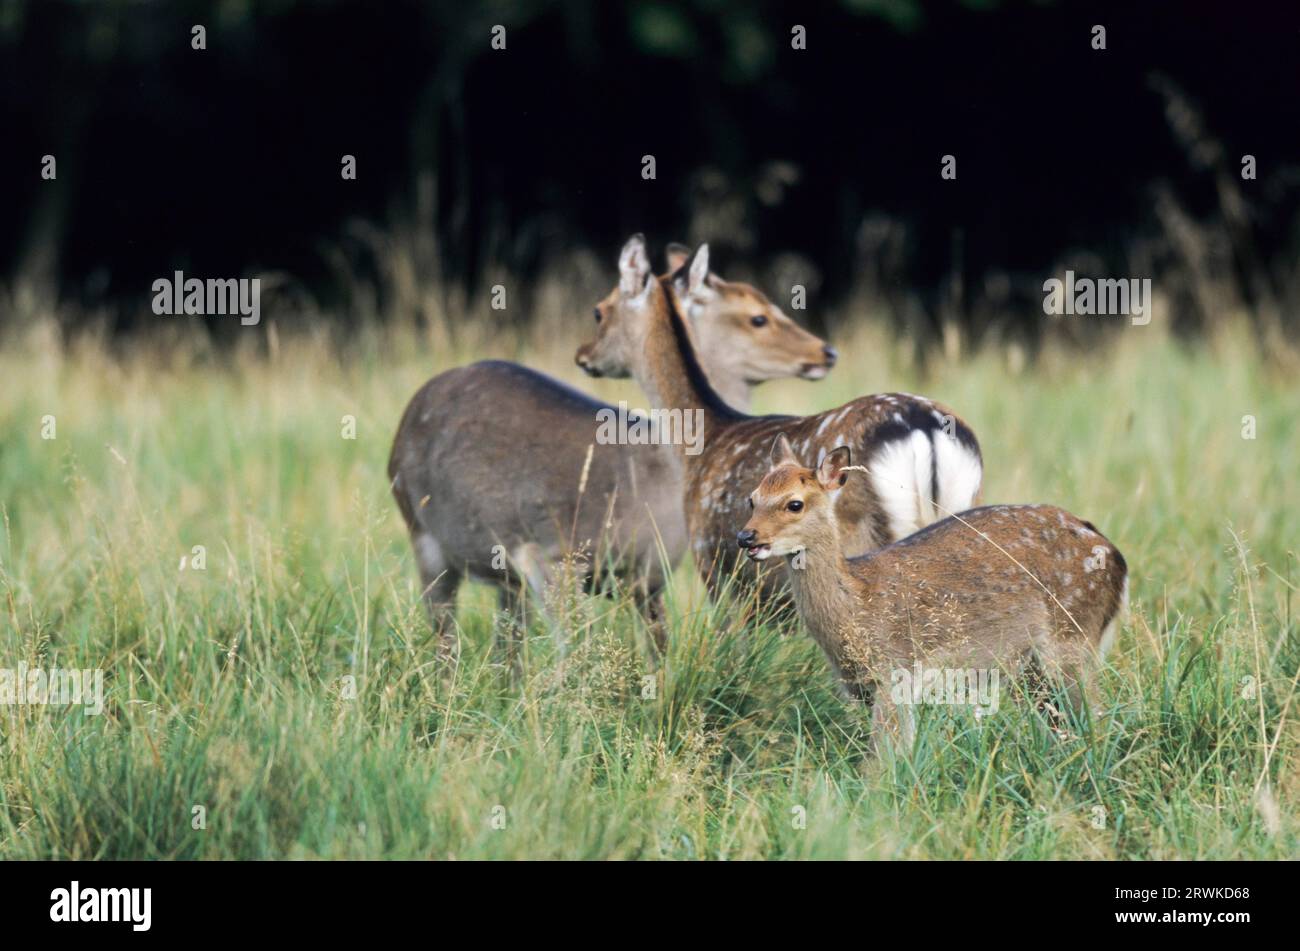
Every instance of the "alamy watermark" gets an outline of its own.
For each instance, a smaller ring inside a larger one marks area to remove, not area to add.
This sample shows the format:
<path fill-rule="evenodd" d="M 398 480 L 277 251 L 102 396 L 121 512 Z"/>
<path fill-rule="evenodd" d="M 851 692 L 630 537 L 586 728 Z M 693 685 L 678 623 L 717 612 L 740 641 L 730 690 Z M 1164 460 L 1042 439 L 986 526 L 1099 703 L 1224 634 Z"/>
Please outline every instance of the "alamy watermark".
<path fill-rule="evenodd" d="M 134 932 L 150 931 L 152 888 L 108 888 L 82 887 L 79 881 L 72 880 L 69 888 L 56 888 L 50 894 L 51 906 L 49 916 L 51 921 L 57 923 L 97 922 L 102 923 L 130 923 Z"/>
<path fill-rule="evenodd" d="M 1106 316 L 1113 315 L 1130 316 L 1133 325 L 1145 326 L 1150 323 L 1152 300 L 1151 279 L 1105 279 L 1077 278 L 1072 270 L 1066 270 L 1064 281 L 1052 277 L 1044 282 L 1044 312 L 1049 315 L 1063 315 Z"/>
<path fill-rule="evenodd" d="M 54 668 L 47 670 L 37 667 L 29 668 L 26 663 L 20 663 L 16 669 L 0 668 L 0 705 L 82 705 L 86 716 L 102 714 L 104 706 L 103 669 L 83 670 Z"/>
<path fill-rule="evenodd" d="M 974 706 L 977 716 L 996 714 L 999 706 L 1000 682 L 999 669 L 925 667 L 918 661 L 910 668 L 897 668 L 891 672 L 890 696 L 894 703 L 900 705 L 933 704 L 937 705 Z"/>
<path fill-rule="evenodd" d="M 687 455 L 698 455 L 702 450 L 704 423 L 703 409 L 658 408 L 650 411 L 628 409 L 626 401 L 620 401 L 617 407 L 604 407 L 596 412 L 597 423 L 596 442 L 602 445 L 683 445 Z"/>
<path fill-rule="evenodd" d="M 211 279 L 185 278 L 182 271 L 175 271 L 173 278 L 159 278 L 151 285 L 154 292 L 152 304 L 153 313 L 160 316 L 199 315 L 240 315 L 240 324 L 246 326 L 257 325 L 260 321 L 260 279 Z"/>

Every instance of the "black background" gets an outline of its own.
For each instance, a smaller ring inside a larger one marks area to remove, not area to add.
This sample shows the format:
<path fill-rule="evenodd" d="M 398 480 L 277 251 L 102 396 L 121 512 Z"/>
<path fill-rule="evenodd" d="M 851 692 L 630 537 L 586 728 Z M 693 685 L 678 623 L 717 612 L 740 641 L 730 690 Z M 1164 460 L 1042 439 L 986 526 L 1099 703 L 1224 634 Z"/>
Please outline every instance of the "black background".
<path fill-rule="evenodd" d="M 588 248 L 610 263 L 627 234 L 643 230 L 656 242 L 710 239 L 722 264 L 761 265 L 787 251 L 817 263 L 825 302 L 844 296 L 862 268 L 857 238 L 864 217 L 881 213 L 908 226 L 907 262 L 893 277 L 933 300 L 955 274 L 974 295 L 992 274 L 1035 288 L 1061 255 L 1082 247 L 1122 274 L 1134 241 L 1154 231 L 1153 189 L 1167 185 L 1193 215 L 1211 215 L 1217 201 L 1213 177 L 1177 139 L 1154 83 L 1166 79 L 1192 104 L 1221 151 L 1218 166 L 1235 172 L 1243 152 L 1257 156 L 1261 180 L 1246 187 L 1259 255 L 1289 265 L 1300 246 L 1300 14 L 1292 2 L 1188 0 L 880 0 L 793 4 L 704 0 L 440 2 L 350 0 L 150 3 L 13 0 L 0 24 L 0 183 L 0 282 L 39 271 L 67 302 L 114 307 L 119 327 L 130 326 L 159 275 L 238 276 L 276 268 L 296 276 L 342 321 L 352 316 L 327 254 L 339 245 L 365 268 L 365 250 L 348 247 L 348 221 L 388 222 L 412 213 L 422 173 L 433 183 L 432 230 L 447 282 L 477 288 L 492 265 L 526 282 L 575 249 Z M 715 169 L 744 209 L 742 231 L 692 232 L 704 169 Z M 789 162 L 800 178 L 770 205 L 755 196 L 773 161 Z M 40 156 L 58 157 L 58 182 L 40 181 Z M 359 180 L 340 180 L 340 155 L 357 155 Z M 958 156 L 958 181 L 939 180 L 943 154 Z M 208 25 L 207 50 L 189 48 L 193 23 Z M 807 26 L 807 51 L 789 48 L 793 23 Z M 658 180 L 642 181 L 640 157 L 655 154 Z M 1107 26 L 1107 50 L 1091 49 L 1091 25 Z M 490 49 L 491 28 L 507 26 L 507 50 Z"/>

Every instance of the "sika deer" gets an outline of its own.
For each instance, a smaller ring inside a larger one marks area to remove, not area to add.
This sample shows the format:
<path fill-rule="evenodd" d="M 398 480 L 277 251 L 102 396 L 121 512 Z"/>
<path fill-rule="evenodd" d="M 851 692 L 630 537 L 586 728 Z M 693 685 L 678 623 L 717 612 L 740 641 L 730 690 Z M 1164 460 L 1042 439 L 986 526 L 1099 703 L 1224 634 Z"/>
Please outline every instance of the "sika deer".
<path fill-rule="evenodd" d="M 927 667 L 1013 668 L 1032 658 L 1046 674 L 1062 680 L 1075 702 L 1090 685 L 1092 668 L 1112 642 L 1127 595 L 1127 568 L 1122 554 L 1089 523 L 1052 506 L 994 506 L 975 509 L 942 520 L 872 553 L 848 558 L 836 499 L 861 477 L 850 464 L 850 449 L 841 446 L 825 456 L 815 470 L 801 466 L 784 434 L 772 449 L 772 466 L 749 497 L 753 512 L 736 541 L 753 561 L 784 556 L 797 610 L 852 698 L 873 700 L 876 727 L 893 728 L 901 718 L 905 736 L 910 737 L 911 719 L 880 686 L 895 671 L 920 663 Z"/>
<path fill-rule="evenodd" d="M 467 576 L 496 585 L 506 604 L 521 577 L 538 595 L 554 580 L 556 566 L 567 556 L 580 557 L 593 577 L 608 565 L 634 581 L 634 590 L 653 616 L 663 581 L 659 545 L 671 565 L 686 549 L 681 482 L 674 451 L 666 446 L 603 444 L 597 437 L 600 414 L 616 410 L 542 374 L 509 362 L 486 361 L 445 372 L 427 382 L 409 402 L 397 431 L 388 467 L 393 492 L 411 535 L 426 603 L 446 653 L 455 652 L 456 636 L 450 620 L 459 583 Z M 720 361 L 708 371 L 722 389 L 745 397 L 754 383 L 783 376 L 823 377 L 835 356 L 822 340 L 769 311 L 772 321 L 790 323 L 780 334 L 758 337 L 751 325 L 739 326 L 718 308 L 699 312 L 695 325 L 708 345 L 703 358 L 719 353 Z M 751 287 L 742 293 L 748 304 L 763 298 Z M 642 247 L 638 267 L 647 267 Z"/>
<path fill-rule="evenodd" d="M 697 300 L 679 301 L 679 312 L 687 315 L 687 331 L 710 385 L 726 404 L 744 413 L 749 411 L 754 381 L 795 376 L 809 380 L 823 379 L 837 360 L 837 351 L 798 325 L 762 293 L 749 284 L 725 280 L 709 272 Z M 689 261 L 690 250 L 675 243 L 669 246 L 667 257 L 670 273 L 677 271 Z M 791 372 L 791 358 L 804 360 L 797 374 Z"/>
<path fill-rule="evenodd" d="M 575 361 L 591 375 L 633 375 L 655 406 L 703 413 L 704 443 L 699 455 L 676 448 L 684 471 L 686 523 L 697 565 L 714 593 L 740 560 L 734 544 L 735 534 L 748 516 L 747 498 L 735 486 L 756 484 L 767 469 L 767 448 L 779 432 L 786 431 L 802 453 L 819 460 L 834 447 L 850 443 L 871 471 L 841 494 L 836 505 L 848 551 L 860 553 L 902 538 L 939 517 L 940 512 L 968 509 L 979 494 L 983 464 L 973 432 L 944 407 L 925 398 L 900 393 L 862 397 L 836 409 L 805 417 L 743 415 L 721 400 L 702 371 L 677 302 L 689 313 L 706 310 L 718 294 L 708 272 L 708 246 L 700 246 L 692 260 L 666 279 L 653 279 L 645 265 L 641 237 L 629 240 L 621 256 L 621 284 L 601 302 L 597 337 L 577 350 Z M 774 594 L 783 583 L 777 572 L 762 577 L 763 591 Z"/>

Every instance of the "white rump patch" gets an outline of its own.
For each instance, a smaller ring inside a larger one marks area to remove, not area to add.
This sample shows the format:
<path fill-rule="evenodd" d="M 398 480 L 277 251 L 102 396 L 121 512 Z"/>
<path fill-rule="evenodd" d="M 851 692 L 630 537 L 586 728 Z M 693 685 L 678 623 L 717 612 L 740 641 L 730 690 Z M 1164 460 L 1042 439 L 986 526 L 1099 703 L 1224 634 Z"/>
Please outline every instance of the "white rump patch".
<path fill-rule="evenodd" d="M 964 512 L 972 507 L 982 485 L 982 465 L 978 455 L 953 436 L 937 430 L 932 433 L 933 439 L 922 430 L 914 430 L 909 436 L 885 444 L 870 460 L 869 467 L 874 489 L 886 513 L 894 539 L 902 538 L 951 513 Z M 930 496 L 937 482 L 937 499 Z M 932 483 L 932 452 L 934 479 Z"/>
<path fill-rule="evenodd" d="M 968 510 L 973 506 L 982 484 L 982 464 L 979 456 L 954 436 L 939 430 L 934 432 L 935 449 L 937 460 L 937 474 L 939 517 Z"/>
<path fill-rule="evenodd" d="M 887 443 L 873 456 L 868 465 L 872 485 L 886 513 L 893 539 L 900 539 L 913 533 L 936 519 L 934 507 L 931 503 L 931 445 L 926 433 L 918 430 L 906 437 Z"/>

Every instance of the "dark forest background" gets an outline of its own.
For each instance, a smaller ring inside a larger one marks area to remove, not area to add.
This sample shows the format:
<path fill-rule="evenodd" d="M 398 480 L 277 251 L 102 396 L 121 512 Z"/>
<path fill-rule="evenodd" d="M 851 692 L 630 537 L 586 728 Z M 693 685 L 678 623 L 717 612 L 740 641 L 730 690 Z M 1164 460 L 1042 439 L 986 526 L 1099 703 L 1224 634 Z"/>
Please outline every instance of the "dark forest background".
<path fill-rule="evenodd" d="M 194 277 L 277 275 L 288 295 L 343 323 L 414 306 L 397 290 L 384 249 L 405 241 L 410 269 L 437 294 L 467 296 L 506 274 L 526 303 L 511 318 L 527 320 L 529 287 L 584 252 L 612 269 L 618 244 L 636 230 L 658 242 L 708 240 L 727 272 L 807 285 L 822 306 L 866 290 L 922 335 L 955 320 L 976 337 L 991 328 L 1033 336 L 1041 322 L 1042 281 L 1067 266 L 1101 276 L 1156 277 L 1179 330 L 1196 331 L 1235 311 L 1275 332 L 1295 333 L 1300 305 L 1300 16 L 1294 3 L 1028 0 L 836 0 L 813 4 L 695 0 L 441 2 L 437 0 L 193 0 L 184 3 L 5 0 L 0 7 L 0 197 L 0 324 L 16 320 L 13 288 L 29 288 L 57 303 L 65 324 L 97 319 L 124 333 L 147 319 L 150 282 L 179 268 Z M 940 180 L 940 157 L 957 156 L 958 180 Z M 358 180 L 340 179 L 341 155 L 357 156 Z M 57 156 L 58 180 L 40 180 L 43 154 Z M 1241 180 L 1241 155 L 1257 157 L 1258 180 Z M 791 50 L 792 25 L 807 27 L 807 50 Z M 1107 27 L 1107 50 L 1090 48 L 1092 25 Z M 657 180 L 641 180 L 642 155 L 656 156 Z M 191 49 L 192 25 L 207 27 L 207 50 Z M 490 48 L 493 25 L 506 26 L 507 49 Z"/>

